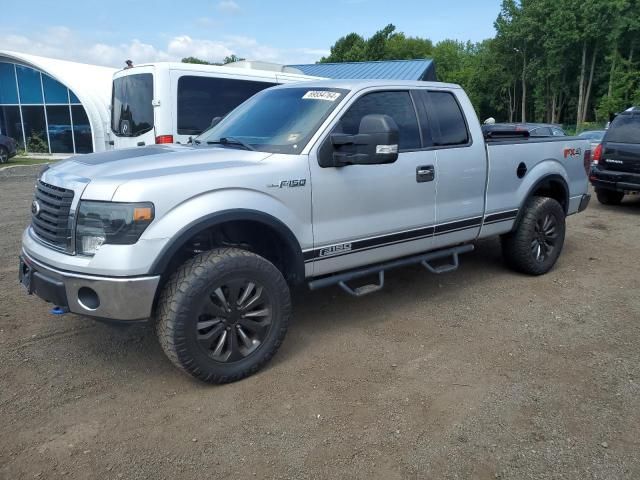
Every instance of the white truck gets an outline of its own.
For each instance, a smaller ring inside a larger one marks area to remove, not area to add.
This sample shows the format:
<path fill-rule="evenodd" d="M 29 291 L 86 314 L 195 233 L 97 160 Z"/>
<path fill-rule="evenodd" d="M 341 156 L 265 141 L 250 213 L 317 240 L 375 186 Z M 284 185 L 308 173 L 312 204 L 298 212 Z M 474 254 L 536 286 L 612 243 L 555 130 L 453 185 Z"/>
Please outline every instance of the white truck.
<path fill-rule="evenodd" d="M 418 262 L 436 274 L 456 269 L 460 254 L 471 251 L 477 239 L 501 235 L 506 264 L 519 271 L 537 276 L 553 268 L 564 244 L 565 217 L 585 209 L 589 201 L 587 177 L 590 161 L 588 141 L 569 137 L 532 138 L 514 133 L 485 140 L 470 101 L 460 87 L 443 83 L 344 80 L 307 82 L 269 88 L 252 97 L 189 145 L 155 145 L 75 157 L 44 170 L 37 182 L 30 226 L 24 231 L 19 278 L 29 292 L 76 314 L 114 321 L 154 320 L 163 350 L 179 368 L 205 382 L 224 383 L 252 375 L 273 357 L 285 336 L 291 315 L 290 289 L 303 284 L 313 289 L 336 284 L 351 295 L 361 296 L 383 288 L 385 271 Z"/>

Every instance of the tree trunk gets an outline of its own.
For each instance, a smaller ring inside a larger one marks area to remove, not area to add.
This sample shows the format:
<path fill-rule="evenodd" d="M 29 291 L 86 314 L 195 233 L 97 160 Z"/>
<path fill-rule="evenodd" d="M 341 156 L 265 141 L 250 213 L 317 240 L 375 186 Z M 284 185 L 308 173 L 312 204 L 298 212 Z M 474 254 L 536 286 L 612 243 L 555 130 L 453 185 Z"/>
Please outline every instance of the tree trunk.
<path fill-rule="evenodd" d="M 526 77 L 526 49 L 524 49 L 523 54 L 523 64 L 521 81 L 522 87 L 522 107 L 521 118 L 522 123 L 526 123 L 526 98 L 527 94 Z"/>
<path fill-rule="evenodd" d="M 607 97 L 611 99 L 613 92 L 613 86 L 614 76 L 616 65 L 617 55 L 618 57 L 617 47 L 614 48 L 613 57 L 611 63 L 610 73 L 608 86 L 608 90 Z"/>
<path fill-rule="evenodd" d="M 580 124 L 582 116 L 583 105 L 584 95 L 584 88 L 586 68 L 586 53 L 587 49 L 586 40 L 583 43 L 582 57 L 581 70 L 579 82 L 579 86 L 578 103 L 576 121 L 576 128 L 578 128 Z"/>
<path fill-rule="evenodd" d="M 557 123 L 556 118 L 556 110 L 558 97 L 559 96 L 555 93 L 552 94 L 551 107 L 551 119 L 550 123 L 555 124 L 553 123 Z"/>
<path fill-rule="evenodd" d="M 583 103 L 583 109 L 582 114 L 581 123 L 585 123 L 587 114 L 589 104 L 593 81 L 595 67 L 595 63 L 597 55 L 598 47 L 596 43 L 593 50 L 591 65 L 588 84 L 586 90 L 585 99 Z"/>

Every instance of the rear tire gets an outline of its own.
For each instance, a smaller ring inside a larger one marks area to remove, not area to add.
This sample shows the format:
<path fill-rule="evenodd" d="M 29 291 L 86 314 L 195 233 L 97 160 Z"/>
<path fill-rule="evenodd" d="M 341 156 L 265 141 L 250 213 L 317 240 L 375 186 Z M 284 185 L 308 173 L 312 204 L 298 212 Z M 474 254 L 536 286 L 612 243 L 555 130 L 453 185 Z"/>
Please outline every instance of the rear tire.
<path fill-rule="evenodd" d="M 596 195 L 599 202 L 604 205 L 620 205 L 625 193 L 612 190 L 604 189 L 596 189 Z"/>
<path fill-rule="evenodd" d="M 290 292 L 281 272 L 267 260 L 253 253 L 235 248 L 224 248 L 202 253 L 189 260 L 174 273 L 166 285 L 159 301 L 157 331 L 160 343 L 165 353 L 176 366 L 188 374 L 205 382 L 219 384 L 236 381 L 253 374 L 265 365 L 277 351 L 285 336 L 289 322 L 291 310 Z"/>
<path fill-rule="evenodd" d="M 502 236 L 502 252 L 507 264 L 514 270 L 531 275 L 541 275 L 548 272 L 555 264 L 562 250 L 565 234 L 565 212 L 561 205 L 554 199 L 546 197 L 533 197 L 526 204 L 524 213 L 516 230 L 509 234 Z"/>

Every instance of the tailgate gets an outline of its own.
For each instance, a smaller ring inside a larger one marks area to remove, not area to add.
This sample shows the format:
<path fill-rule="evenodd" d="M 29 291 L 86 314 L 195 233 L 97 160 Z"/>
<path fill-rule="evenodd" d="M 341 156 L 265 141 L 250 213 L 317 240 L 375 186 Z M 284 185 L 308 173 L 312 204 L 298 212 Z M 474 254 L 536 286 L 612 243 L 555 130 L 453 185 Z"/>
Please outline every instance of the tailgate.
<path fill-rule="evenodd" d="M 604 142 L 603 146 L 602 159 L 598 164 L 601 169 L 624 172 L 635 173 L 640 173 L 640 144 Z"/>

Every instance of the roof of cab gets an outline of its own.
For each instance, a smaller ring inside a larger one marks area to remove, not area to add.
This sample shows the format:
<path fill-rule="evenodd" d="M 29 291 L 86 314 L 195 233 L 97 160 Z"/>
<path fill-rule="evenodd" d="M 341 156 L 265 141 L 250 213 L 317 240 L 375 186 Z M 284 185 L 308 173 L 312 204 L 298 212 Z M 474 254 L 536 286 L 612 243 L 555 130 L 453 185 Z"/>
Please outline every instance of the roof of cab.
<path fill-rule="evenodd" d="M 457 89 L 462 89 L 459 85 L 455 84 L 429 81 L 415 81 L 384 79 L 337 79 L 333 80 L 319 80 L 306 82 L 302 85 L 292 84 L 282 85 L 273 88 L 293 88 L 297 87 L 310 88 L 314 87 L 323 88 L 338 88 L 352 90 L 359 90 L 367 88 L 384 87 L 424 88 L 434 88 Z"/>

